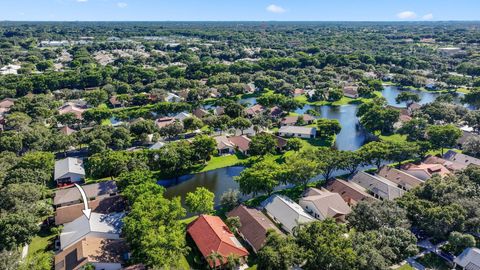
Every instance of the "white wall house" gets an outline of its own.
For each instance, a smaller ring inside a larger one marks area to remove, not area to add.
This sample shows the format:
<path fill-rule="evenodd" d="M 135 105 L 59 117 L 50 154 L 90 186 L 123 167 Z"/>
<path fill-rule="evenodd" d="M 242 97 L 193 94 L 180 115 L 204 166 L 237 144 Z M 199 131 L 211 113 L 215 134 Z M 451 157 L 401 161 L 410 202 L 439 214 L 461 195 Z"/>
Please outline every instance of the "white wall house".
<path fill-rule="evenodd" d="M 312 138 L 316 138 L 316 128 L 309 127 L 295 126 L 281 126 L 278 132 L 280 136 L 285 137 L 295 137 L 308 139 Z"/>
<path fill-rule="evenodd" d="M 299 201 L 299 204 L 304 210 L 317 219 L 322 220 L 328 218 L 332 218 L 342 222 L 345 221 L 345 216 L 351 212 L 351 209 L 348 205 L 338 193 L 331 192 L 325 189 L 308 188 L 303 194 Z"/>
<path fill-rule="evenodd" d="M 55 162 L 54 180 L 59 184 L 66 183 L 74 183 L 83 182 L 85 175 L 85 171 L 83 165 L 83 160 L 76 158 L 71 158 L 69 157 Z"/>
<path fill-rule="evenodd" d="M 293 232 L 294 228 L 301 224 L 303 224 L 315 221 L 315 219 L 310 215 L 299 205 L 292 200 L 287 197 L 280 195 L 273 195 L 266 200 L 262 204 L 267 214 L 277 223 L 281 224 L 282 228 L 289 233 Z"/>
<path fill-rule="evenodd" d="M 386 200 L 392 200 L 396 198 L 400 197 L 406 192 L 400 188 L 394 183 L 380 176 L 376 175 L 375 176 L 362 171 L 359 171 L 351 180 L 351 181 L 363 187 L 373 193 L 374 197 Z"/>

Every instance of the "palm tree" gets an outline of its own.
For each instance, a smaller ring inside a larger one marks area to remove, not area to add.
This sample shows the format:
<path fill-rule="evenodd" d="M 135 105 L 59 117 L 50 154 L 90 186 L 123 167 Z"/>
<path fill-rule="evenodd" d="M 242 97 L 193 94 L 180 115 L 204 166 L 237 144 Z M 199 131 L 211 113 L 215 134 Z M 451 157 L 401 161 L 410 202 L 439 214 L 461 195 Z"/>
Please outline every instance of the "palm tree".
<path fill-rule="evenodd" d="M 207 261 L 213 263 L 209 264 L 212 270 L 213 269 L 217 269 L 217 260 L 218 261 L 221 263 L 218 266 L 221 266 L 223 263 L 223 256 L 219 253 L 215 251 L 213 251 L 206 257 Z M 213 264 L 213 268 L 212 265 Z"/>
<path fill-rule="evenodd" d="M 237 256 L 235 254 L 231 253 L 227 258 L 227 268 L 233 270 L 233 269 L 237 269 L 241 264 L 241 259 Z"/>

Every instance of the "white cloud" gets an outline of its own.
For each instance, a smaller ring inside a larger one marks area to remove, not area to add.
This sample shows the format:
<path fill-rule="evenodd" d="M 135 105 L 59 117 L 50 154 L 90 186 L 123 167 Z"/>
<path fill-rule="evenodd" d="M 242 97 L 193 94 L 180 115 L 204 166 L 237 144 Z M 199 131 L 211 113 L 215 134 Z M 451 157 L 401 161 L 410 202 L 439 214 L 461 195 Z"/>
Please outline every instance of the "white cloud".
<path fill-rule="evenodd" d="M 267 5 L 266 10 L 269 12 L 278 14 L 285 13 L 286 11 L 283 7 L 273 4 L 272 4 L 268 6 Z"/>
<path fill-rule="evenodd" d="M 398 19 L 399 18 L 405 20 L 411 19 L 415 19 L 417 18 L 417 14 L 415 12 L 411 11 L 404 11 L 397 14 Z"/>
<path fill-rule="evenodd" d="M 421 18 L 424 20 L 432 20 L 434 17 L 432 13 L 428 13 L 430 14 L 426 14 Z"/>
<path fill-rule="evenodd" d="M 125 8 L 129 5 L 128 4 L 124 2 L 121 2 L 117 3 L 117 6 L 120 8 Z"/>
<path fill-rule="evenodd" d="M 78 2 L 82 2 L 80 3 L 84 2 L 88 2 L 88 0 L 75 0 Z"/>

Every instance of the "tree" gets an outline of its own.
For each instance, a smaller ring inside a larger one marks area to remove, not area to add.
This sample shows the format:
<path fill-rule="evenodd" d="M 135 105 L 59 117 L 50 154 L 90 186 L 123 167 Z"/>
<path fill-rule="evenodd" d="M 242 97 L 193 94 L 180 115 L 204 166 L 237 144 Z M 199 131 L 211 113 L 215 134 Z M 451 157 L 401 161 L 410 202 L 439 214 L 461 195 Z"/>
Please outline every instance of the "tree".
<path fill-rule="evenodd" d="M 280 181 L 283 176 L 283 168 L 279 164 L 272 160 L 267 159 L 256 163 L 253 166 L 242 171 L 239 176 L 235 177 L 234 180 L 239 183 L 240 192 L 244 194 L 251 194 L 251 193 L 255 196 L 259 193 L 266 193 L 269 195 L 273 192 L 274 188 L 279 185 Z"/>
<path fill-rule="evenodd" d="M 389 150 L 389 146 L 387 143 L 383 142 L 371 142 L 359 148 L 359 152 L 363 159 L 366 164 L 372 164 L 376 166 L 378 170 L 384 160 L 385 162 L 388 158 L 390 153 Z"/>
<path fill-rule="evenodd" d="M 131 159 L 131 157 L 126 153 L 118 151 L 113 151 L 109 150 L 99 153 L 95 154 L 89 157 L 85 165 L 85 169 L 88 176 L 95 178 L 111 177 L 112 179 L 120 174 L 129 170 L 128 164 Z"/>
<path fill-rule="evenodd" d="M 226 265 L 228 269 L 233 270 L 238 269 L 239 266 L 241 266 L 241 259 L 239 257 L 232 253 L 233 254 L 228 255 L 226 259 Z"/>
<path fill-rule="evenodd" d="M 34 235 L 38 232 L 40 226 L 36 226 L 38 221 L 34 214 L 26 211 L 15 211 L 17 212 L 3 213 L 0 214 L 0 250 L 11 250 L 17 247 L 22 246 L 30 242 Z"/>
<path fill-rule="evenodd" d="M 164 127 L 162 127 L 159 131 L 159 135 L 167 137 L 172 138 L 179 135 L 180 134 L 185 131 L 184 130 L 183 125 L 178 121 L 176 121 L 172 123 Z"/>
<path fill-rule="evenodd" d="M 395 202 L 389 201 L 377 201 L 373 202 L 360 202 L 354 207 L 352 212 L 347 217 L 349 224 L 358 231 L 363 232 L 368 231 L 377 230 L 383 227 L 396 228 L 409 228 L 410 224 L 407 217 L 407 212 L 402 208 L 398 206 Z"/>
<path fill-rule="evenodd" d="M 302 264 L 303 260 L 303 250 L 297 244 L 292 236 L 284 236 L 272 230 L 268 230 L 266 240 L 264 246 L 258 252 L 258 268 L 268 270 L 288 270 L 293 268 Z"/>
<path fill-rule="evenodd" d="M 425 140 L 426 131 L 428 126 L 428 123 L 425 119 L 421 118 L 415 118 L 401 125 L 403 126 L 398 130 L 398 133 L 403 135 L 407 135 L 407 140 L 412 142 L 416 141 Z"/>
<path fill-rule="evenodd" d="M 476 246 L 476 242 L 475 237 L 469 234 L 464 234 L 459 232 L 453 231 L 455 232 L 451 232 L 448 239 L 447 250 L 451 251 L 454 255 L 459 255 L 464 249 Z"/>
<path fill-rule="evenodd" d="M 406 91 L 405 92 L 401 92 L 396 98 L 395 101 L 399 104 L 406 101 L 407 107 L 415 102 L 419 102 L 420 100 L 420 96 L 417 94 L 412 92 Z"/>
<path fill-rule="evenodd" d="M 372 104 L 365 103 L 361 105 L 357 114 L 360 118 L 360 123 L 370 132 L 374 133 L 378 131 L 383 134 L 390 133 L 393 131 L 393 126 L 398 120 L 400 115 L 399 111 L 395 109 L 382 106 L 376 103 Z"/>
<path fill-rule="evenodd" d="M 219 253 L 215 251 L 212 251 L 206 258 L 207 262 L 208 262 L 211 269 L 217 269 L 217 267 L 221 267 L 224 262 L 224 256 Z"/>
<path fill-rule="evenodd" d="M 317 221 L 302 225 L 298 229 L 296 233 L 297 244 L 305 250 L 306 263 L 301 267 L 306 270 L 313 269 L 338 270 L 349 269 L 353 269 L 356 263 L 357 255 L 353 248 L 352 242 L 351 238 L 347 235 L 348 231 L 345 225 L 336 223 L 336 221 L 332 219 L 328 219 L 321 221 Z"/>
<path fill-rule="evenodd" d="M 328 92 L 328 101 L 333 102 L 341 100 L 343 96 L 343 92 L 339 89 L 329 89 Z"/>
<path fill-rule="evenodd" d="M 244 116 L 244 110 L 245 108 L 241 104 L 231 101 L 233 102 L 229 102 L 224 106 L 224 110 L 225 114 L 232 118 L 232 119 L 242 117 Z"/>
<path fill-rule="evenodd" d="M 194 156 L 200 161 L 204 162 L 208 160 L 215 150 L 217 145 L 215 139 L 209 136 L 205 135 L 200 135 L 195 137 L 192 143 L 192 148 Z"/>
<path fill-rule="evenodd" d="M 306 188 L 309 181 L 310 180 L 317 175 L 322 172 L 321 170 L 322 164 L 315 159 L 309 158 L 307 152 L 299 152 L 287 157 L 285 162 L 286 168 L 286 181 L 293 184 L 298 185 L 302 185 Z"/>
<path fill-rule="evenodd" d="M 233 216 L 235 217 L 228 217 L 225 221 L 226 225 L 227 225 L 231 232 L 236 232 L 241 226 L 240 218 L 237 216 Z"/>
<path fill-rule="evenodd" d="M 341 168 L 342 167 L 342 163 L 344 159 L 341 152 L 337 150 L 325 147 L 319 147 L 317 153 L 316 152 L 318 163 L 319 161 L 320 169 L 325 180 L 329 180 L 331 177 L 334 171 Z"/>
<path fill-rule="evenodd" d="M 462 144 L 462 149 L 468 154 L 476 157 L 480 157 L 480 136 L 476 135 L 474 135 L 472 136 L 467 138 L 463 145 Z"/>
<path fill-rule="evenodd" d="M 94 154 L 100 153 L 106 150 L 107 148 L 107 146 L 104 141 L 99 139 L 94 139 L 96 140 L 91 141 L 89 145 L 88 146 L 89 153 L 93 155 Z"/>
<path fill-rule="evenodd" d="M 95 109 L 90 109 L 84 112 L 82 115 L 83 118 L 86 123 L 95 122 L 100 125 L 103 120 L 108 119 L 112 117 L 112 111 L 107 108 L 93 108 Z"/>
<path fill-rule="evenodd" d="M 54 255 L 53 252 L 36 252 L 35 254 L 28 256 L 27 257 L 25 261 L 20 265 L 19 270 L 47 270 L 52 268 Z M 81 269 L 84 270 L 88 270 L 86 269 Z"/>
<path fill-rule="evenodd" d="M 187 193 L 185 200 L 185 203 L 188 208 L 190 212 L 201 214 L 205 214 L 212 213 L 214 209 L 214 194 L 206 188 L 202 187 L 197 187 L 195 191 Z"/>
<path fill-rule="evenodd" d="M 272 135 L 265 133 L 260 133 L 253 137 L 250 143 L 249 148 L 249 153 L 254 156 L 263 156 L 269 154 L 274 154 L 275 152 L 276 146 L 277 144 L 275 139 Z"/>
<path fill-rule="evenodd" d="M 471 90 L 470 91 L 470 92 L 466 94 L 463 100 L 464 103 L 467 103 L 476 107 L 477 108 L 479 108 L 480 106 L 480 88 L 475 88 Z"/>
<path fill-rule="evenodd" d="M 241 130 L 243 136 L 244 129 L 245 130 L 252 126 L 252 123 L 247 119 L 242 117 L 238 117 L 230 121 L 229 126 L 233 128 Z"/>
<path fill-rule="evenodd" d="M 455 146 L 458 140 L 462 134 L 461 130 L 453 125 L 449 124 L 449 125 L 440 126 L 434 125 L 427 128 L 427 136 L 433 147 L 441 149 L 441 153 L 443 156 L 444 148 L 450 148 Z"/>
<path fill-rule="evenodd" d="M 303 147 L 303 143 L 302 139 L 298 138 L 291 138 L 289 139 L 288 139 L 286 147 L 287 150 L 298 151 Z"/>
<path fill-rule="evenodd" d="M 240 192 L 237 190 L 229 189 L 222 194 L 220 200 L 220 204 L 228 211 L 232 210 L 234 208 L 240 204 Z"/>
<path fill-rule="evenodd" d="M 204 124 L 203 124 L 202 120 L 196 117 L 192 116 L 193 117 L 188 117 L 183 120 L 183 124 L 185 129 L 188 130 L 195 130 L 200 128 L 203 127 Z"/>
<path fill-rule="evenodd" d="M 340 133 L 342 127 L 337 119 L 330 119 L 322 118 L 317 120 L 317 124 L 318 130 L 317 132 L 320 137 L 329 137 L 337 134 Z"/>
<path fill-rule="evenodd" d="M 139 189 L 143 191 L 134 193 L 140 194 L 135 197 L 130 211 L 124 219 L 124 224 L 123 231 L 130 246 L 132 254 L 132 263 L 144 263 L 147 267 L 168 268 L 176 268 L 178 262 L 178 258 L 185 255 L 188 251 L 185 238 L 185 226 L 181 223 L 180 219 L 184 217 L 186 213 L 181 205 L 180 198 L 177 197 L 170 200 L 164 198 L 163 193 L 164 189 L 156 184 L 145 186 L 141 184 L 139 185 L 132 185 L 130 189 Z"/>
<path fill-rule="evenodd" d="M 21 254 L 18 250 L 14 249 L 12 250 L 0 250 L 0 269 L 9 270 L 18 270 L 19 265 L 21 260 Z"/>
<path fill-rule="evenodd" d="M 359 96 L 367 98 L 371 97 L 374 93 L 375 89 L 366 85 L 360 85 L 358 88 L 358 90 Z"/>
<path fill-rule="evenodd" d="M 86 100 L 88 104 L 94 107 L 96 107 L 107 102 L 108 100 L 108 94 L 106 91 L 97 89 L 98 90 L 93 90 L 86 92 L 85 100 Z"/>

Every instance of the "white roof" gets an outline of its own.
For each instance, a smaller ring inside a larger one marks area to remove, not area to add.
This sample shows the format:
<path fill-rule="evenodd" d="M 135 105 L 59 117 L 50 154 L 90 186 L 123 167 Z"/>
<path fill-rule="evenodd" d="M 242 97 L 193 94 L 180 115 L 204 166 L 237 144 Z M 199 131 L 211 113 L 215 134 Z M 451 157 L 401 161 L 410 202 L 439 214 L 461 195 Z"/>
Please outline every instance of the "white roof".
<path fill-rule="evenodd" d="M 110 235 L 110 239 L 115 239 L 119 238 L 123 224 L 122 220 L 126 213 L 120 213 L 105 214 L 95 213 L 91 213 L 90 219 L 87 219 L 85 215 L 82 216 L 69 223 L 65 224 L 61 234 L 60 235 L 60 239 L 61 249 L 64 249 L 72 244 L 76 243 L 77 241 L 83 239 L 87 235 L 91 233 L 97 233 Z"/>
<path fill-rule="evenodd" d="M 460 255 L 454 259 L 454 262 L 465 269 L 466 270 L 479 270 L 480 268 L 480 249 L 476 248 L 466 248 Z"/>
<path fill-rule="evenodd" d="M 300 134 L 315 135 L 316 131 L 316 128 L 309 127 L 295 126 L 283 126 L 279 129 L 279 133 L 285 133 Z"/>
<path fill-rule="evenodd" d="M 400 188 L 394 183 L 389 180 L 377 175 L 372 175 L 362 171 L 360 171 L 354 176 L 351 181 L 359 185 L 372 192 L 380 197 L 384 199 L 391 200 L 402 196 L 406 192 Z"/>
<path fill-rule="evenodd" d="M 162 142 L 157 142 L 148 148 L 151 150 L 157 150 L 161 148 L 166 144 Z"/>
<path fill-rule="evenodd" d="M 174 115 L 174 118 L 180 121 L 182 121 L 187 118 L 191 117 L 191 114 L 189 113 L 183 112 L 178 113 L 175 117 Z"/>
<path fill-rule="evenodd" d="M 273 195 L 263 202 L 262 205 L 265 209 L 267 213 L 274 217 L 277 221 L 281 223 L 287 231 L 292 232 L 293 229 L 300 224 L 315 221 L 315 219 L 311 216 L 299 205 L 287 197 L 280 195 Z"/>
<path fill-rule="evenodd" d="M 64 159 L 56 161 L 55 164 L 54 178 L 55 180 L 60 179 L 69 173 L 73 173 L 81 175 L 85 175 L 85 171 L 83 166 L 83 162 L 81 159 L 68 157 Z"/>

